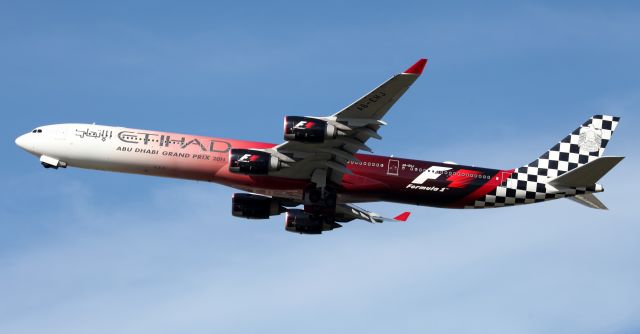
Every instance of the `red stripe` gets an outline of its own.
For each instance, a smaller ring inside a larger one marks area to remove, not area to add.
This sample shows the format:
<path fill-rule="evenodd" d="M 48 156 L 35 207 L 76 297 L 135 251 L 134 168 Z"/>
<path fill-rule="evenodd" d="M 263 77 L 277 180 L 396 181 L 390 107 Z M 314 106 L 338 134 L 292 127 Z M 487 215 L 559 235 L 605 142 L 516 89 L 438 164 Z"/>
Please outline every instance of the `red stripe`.
<path fill-rule="evenodd" d="M 492 178 L 479 188 L 474 191 L 457 202 L 458 206 L 463 206 L 471 204 L 475 201 L 482 198 L 489 193 L 494 190 L 503 183 L 503 181 L 510 177 L 515 170 L 516 169 L 510 170 L 502 170 L 495 174 Z"/>
<path fill-rule="evenodd" d="M 447 178 L 447 181 L 452 182 L 447 186 L 450 188 L 463 188 L 470 184 L 475 178 L 472 176 L 481 174 L 480 171 L 461 169 L 454 174 Z"/>

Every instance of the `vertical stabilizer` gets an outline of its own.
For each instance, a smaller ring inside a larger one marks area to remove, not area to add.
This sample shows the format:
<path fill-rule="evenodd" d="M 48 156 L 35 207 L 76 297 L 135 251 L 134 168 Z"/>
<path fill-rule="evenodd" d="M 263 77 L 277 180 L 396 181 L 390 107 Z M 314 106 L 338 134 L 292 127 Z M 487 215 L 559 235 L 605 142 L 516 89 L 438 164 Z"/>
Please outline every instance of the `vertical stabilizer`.
<path fill-rule="evenodd" d="M 554 178 L 563 174 L 573 169 L 588 163 L 603 155 L 604 151 L 614 132 L 621 117 L 605 115 L 594 115 L 583 124 L 541 156 L 536 160 L 529 164 L 518 169 L 517 173 L 523 173 Z"/>
<path fill-rule="evenodd" d="M 571 133 L 537 159 L 529 164 L 511 171 L 503 171 L 503 182 L 483 197 L 476 200 L 469 206 L 475 208 L 496 207 L 539 202 L 547 200 L 588 194 L 602 191 L 602 185 L 593 184 L 623 158 L 621 157 L 601 157 L 617 126 L 620 118 L 615 116 L 603 115 L 594 115 Z M 579 203 L 592 207 L 601 208 L 605 206 L 593 196 L 583 196 L 576 199 Z"/>

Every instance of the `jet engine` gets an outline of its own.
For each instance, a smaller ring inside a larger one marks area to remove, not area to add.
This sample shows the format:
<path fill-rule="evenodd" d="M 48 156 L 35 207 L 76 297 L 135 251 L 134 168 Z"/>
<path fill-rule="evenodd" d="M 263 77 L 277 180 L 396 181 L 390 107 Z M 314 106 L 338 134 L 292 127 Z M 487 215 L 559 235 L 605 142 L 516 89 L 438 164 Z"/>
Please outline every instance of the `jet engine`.
<path fill-rule="evenodd" d="M 281 214 L 286 209 L 277 201 L 270 197 L 252 194 L 242 193 L 235 193 L 232 198 L 232 214 L 233 216 L 251 219 L 267 219 L 272 216 Z"/>
<path fill-rule="evenodd" d="M 280 170 L 283 166 L 281 160 L 266 152 L 256 150 L 244 149 L 231 149 L 229 155 L 229 171 L 234 173 L 254 175 L 265 175 L 269 173 L 267 172 Z"/>
<path fill-rule="evenodd" d="M 336 137 L 338 133 L 337 128 L 323 120 L 313 118 L 297 116 L 286 116 L 284 120 L 284 139 L 294 141 L 309 143 L 322 143 L 326 139 L 331 139 Z"/>
<path fill-rule="evenodd" d="M 320 234 L 324 231 L 329 231 L 342 226 L 331 219 L 320 215 L 311 215 L 303 210 L 295 209 L 289 209 L 286 214 L 285 221 L 285 227 L 286 231 L 303 234 Z"/>

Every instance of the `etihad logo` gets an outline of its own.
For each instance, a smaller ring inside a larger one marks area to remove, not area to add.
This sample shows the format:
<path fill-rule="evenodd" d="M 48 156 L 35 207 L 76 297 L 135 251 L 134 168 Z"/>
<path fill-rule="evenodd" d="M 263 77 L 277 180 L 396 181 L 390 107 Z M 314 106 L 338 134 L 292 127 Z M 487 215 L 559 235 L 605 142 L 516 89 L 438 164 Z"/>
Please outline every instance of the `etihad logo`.
<path fill-rule="evenodd" d="M 81 138 L 97 138 L 102 140 L 103 142 L 113 137 L 113 131 L 112 131 L 105 129 L 92 131 L 91 129 L 87 128 L 86 130 L 82 129 L 78 129 L 74 130 L 76 131 L 75 135 Z"/>
<path fill-rule="evenodd" d="M 203 152 L 227 153 L 231 148 L 231 144 L 225 141 L 206 138 L 190 137 L 181 137 L 173 138 L 168 134 L 161 134 L 145 132 L 121 131 L 117 133 L 117 138 L 124 143 L 150 145 L 169 148 L 174 147 L 185 149 L 192 147 L 197 147 Z"/>
<path fill-rule="evenodd" d="M 208 138 L 177 136 L 172 138 L 170 134 L 163 134 L 148 132 L 120 131 L 115 136 L 113 131 L 108 129 L 99 129 L 88 128 L 84 129 L 75 129 L 75 136 L 82 138 L 91 138 L 100 139 L 103 141 L 111 140 L 114 136 L 120 141 L 126 144 L 141 144 L 151 146 L 170 148 L 188 149 L 192 147 L 197 147 L 201 152 L 226 153 L 231 149 L 231 143 L 223 140 L 219 140 Z"/>

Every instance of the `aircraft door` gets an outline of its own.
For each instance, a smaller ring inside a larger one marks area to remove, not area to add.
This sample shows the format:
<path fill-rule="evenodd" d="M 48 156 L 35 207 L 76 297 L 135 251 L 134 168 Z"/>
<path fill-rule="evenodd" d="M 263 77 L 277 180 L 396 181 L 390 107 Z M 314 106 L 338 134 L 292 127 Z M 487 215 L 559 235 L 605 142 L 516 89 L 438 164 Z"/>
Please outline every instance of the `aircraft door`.
<path fill-rule="evenodd" d="M 501 172 L 500 174 L 501 180 L 500 185 L 509 188 L 514 188 L 515 190 L 516 186 L 517 180 L 510 178 L 511 173 L 507 172 Z"/>
<path fill-rule="evenodd" d="M 387 174 L 390 175 L 396 175 L 396 177 L 399 173 L 399 160 L 391 159 L 388 162 L 388 167 Z"/>

